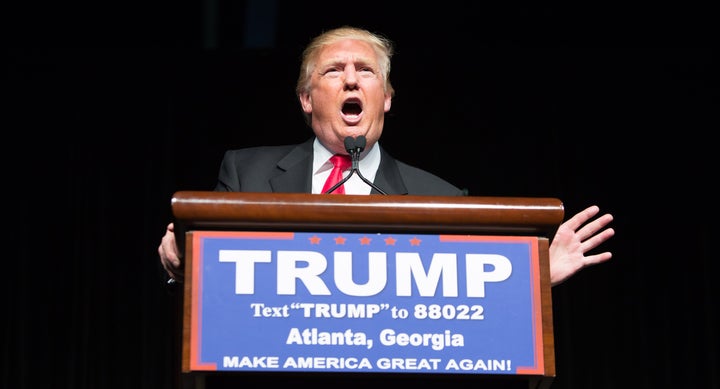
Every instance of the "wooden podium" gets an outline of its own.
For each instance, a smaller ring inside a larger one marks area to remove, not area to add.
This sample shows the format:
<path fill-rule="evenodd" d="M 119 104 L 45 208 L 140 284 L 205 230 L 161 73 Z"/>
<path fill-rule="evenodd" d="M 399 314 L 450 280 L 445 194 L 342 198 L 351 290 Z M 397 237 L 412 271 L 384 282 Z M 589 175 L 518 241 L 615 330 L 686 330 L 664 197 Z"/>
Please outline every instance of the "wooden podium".
<path fill-rule="evenodd" d="M 346 380 L 368 384 L 430 382 L 443 383 L 461 381 L 493 388 L 548 388 L 555 375 L 555 363 L 552 312 L 552 301 L 549 268 L 549 239 L 563 220 L 564 212 L 562 201 L 553 198 L 452 196 L 342 195 L 315 195 L 311 194 L 181 191 L 174 194 L 171 205 L 175 220 L 177 245 L 184 250 L 185 277 L 182 296 L 182 327 L 178 335 L 182 340 L 182 356 L 178 363 L 181 386 L 201 389 L 207 387 L 211 389 L 231 386 L 233 381 L 266 384 L 304 381 L 310 385 L 342 384 Z M 540 333 L 542 348 L 540 352 L 542 359 L 541 371 L 530 374 L 496 375 L 492 374 L 370 373 L 300 373 L 272 372 L 246 373 L 194 371 L 190 363 L 190 345 L 194 322 L 191 318 L 193 292 L 197 293 L 193 277 L 193 234 L 199 231 L 272 231 L 354 233 L 389 233 L 475 235 L 506 237 L 537 237 L 537 255 L 539 266 L 536 282 L 539 286 Z"/>

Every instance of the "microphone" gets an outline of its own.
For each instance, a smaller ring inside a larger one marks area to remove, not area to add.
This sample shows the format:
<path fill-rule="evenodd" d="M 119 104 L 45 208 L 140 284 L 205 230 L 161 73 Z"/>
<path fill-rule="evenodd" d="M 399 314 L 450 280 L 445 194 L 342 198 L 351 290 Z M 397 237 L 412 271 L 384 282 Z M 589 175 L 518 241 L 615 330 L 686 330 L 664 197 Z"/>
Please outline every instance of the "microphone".
<path fill-rule="evenodd" d="M 361 174 L 359 170 L 359 161 L 361 152 L 365 149 L 366 143 L 366 136 L 361 135 L 356 138 L 349 136 L 344 139 L 344 144 L 346 149 L 351 157 L 352 165 L 352 170 L 350 173 L 342 182 L 346 181 L 355 171 L 361 179 L 368 185 L 383 195 L 387 195 L 388 194 L 375 185 Z"/>
<path fill-rule="evenodd" d="M 351 156 L 352 166 L 351 170 L 349 174 L 326 191 L 324 194 L 329 194 L 336 190 L 339 187 L 349 180 L 352 175 L 357 171 L 360 172 L 356 169 L 359 162 L 359 155 L 360 151 L 354 151 L 355 149 L 354 145 L 355 141 L 352 137 L 349 136 L 344 139 L 345 148 Z M 357 158 L 355 157 L 353 153 L 357 153 Z M 363 150 L 364 148 L 364 141 L 363 143 Z"/>
<path fill-rule="evenodd" d="M 358 171 L 359 163 L 359 157 L 360 153 L 364 150 L 366 143 L 366 138 L 361 135 L 356 138 L 349 136 L 344 139 L 345 148 L 348 152 L 351 158 L 352 164 L 352 171 Z"/>

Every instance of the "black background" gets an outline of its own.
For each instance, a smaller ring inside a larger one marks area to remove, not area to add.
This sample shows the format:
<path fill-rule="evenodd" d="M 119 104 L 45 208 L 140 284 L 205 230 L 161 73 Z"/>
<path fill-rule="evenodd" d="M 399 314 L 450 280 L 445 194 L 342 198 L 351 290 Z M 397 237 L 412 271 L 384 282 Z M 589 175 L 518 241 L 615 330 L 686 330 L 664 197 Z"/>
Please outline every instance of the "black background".
<path fill-rule="evenodd" d="M 222 154 L 228 148 L 304 141 L 312 132 L 304 125 L 294 90 L 301 49 L 316 33 L 348 23 L 385 34 L 397 44 L 391 79 L 397 91 L 381 142 L 396 158 L 438 174 L 475 195 L 558 197 L 570 215 L 594 203 L 615 216 L 616 236 L 602 247 L 613 252 L 612 261 L 583 271 L 553 290 L 557 377 L 552 388 L 718 388 L 718 263 L 711 253 L 710 236 L 716 236 L 716 211 L 718 102 L 716 24 L 709 10 L 690 6 L 486 6 L 470 2 L 446 1 L 424 6 L 408 4 L 199 0 L 151 4 L 114 3 L 15 7 L 7 12 L 3 173 L 5 237 L 4 318 L 2 322 L 2 388 L 172 388 L 176 383 L 175 307 L 158 268 L 157 246 L 171 216 L 170 199 L 175 190 L 212 190 Z"/>

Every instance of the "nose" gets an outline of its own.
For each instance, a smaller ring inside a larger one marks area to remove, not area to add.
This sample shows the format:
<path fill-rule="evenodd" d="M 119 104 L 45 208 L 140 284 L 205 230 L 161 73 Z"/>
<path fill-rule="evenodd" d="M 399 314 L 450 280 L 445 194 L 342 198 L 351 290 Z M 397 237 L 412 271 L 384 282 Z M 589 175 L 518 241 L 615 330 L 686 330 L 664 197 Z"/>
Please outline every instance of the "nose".
<path fill-rule="evenodd" d="M 357 86 L 358 81 L 357 72 L 354 66 L 349 66 L 345 69 L 344 74 L 344 83 L 346 88 L 349 89 L 355 89 Z"/>

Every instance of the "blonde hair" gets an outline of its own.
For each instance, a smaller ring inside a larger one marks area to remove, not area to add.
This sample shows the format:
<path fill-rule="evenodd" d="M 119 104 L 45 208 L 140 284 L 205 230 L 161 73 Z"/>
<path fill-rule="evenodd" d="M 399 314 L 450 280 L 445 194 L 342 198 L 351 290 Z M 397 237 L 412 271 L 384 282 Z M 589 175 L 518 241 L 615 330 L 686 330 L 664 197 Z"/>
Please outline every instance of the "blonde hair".
<path fill-rule="evenodd" d="M 348 26 L 344 26 L 327 31 L 312 39 L 302 53 L 302 61 L 296 87 L 296 95 L 309 92 L 312 73 L 315 67 L 319 51 L 326 46 L 333 44 L 340 41 L 350 39 L 357 40 L 369 43 L 373 47 L 378 59 L 380 69 L 384 82 L 384 90 L 392 96 L 394 95 L 394 89 L 390 83 L 391 58 L 394 52 L 393 43 L 387 38 L 381 35 L 364 29 Z M 306 115 L 306 120 L 309 120 L 309 115 Z"/>

